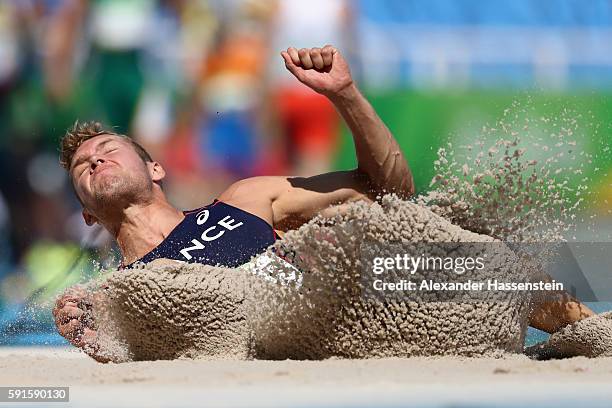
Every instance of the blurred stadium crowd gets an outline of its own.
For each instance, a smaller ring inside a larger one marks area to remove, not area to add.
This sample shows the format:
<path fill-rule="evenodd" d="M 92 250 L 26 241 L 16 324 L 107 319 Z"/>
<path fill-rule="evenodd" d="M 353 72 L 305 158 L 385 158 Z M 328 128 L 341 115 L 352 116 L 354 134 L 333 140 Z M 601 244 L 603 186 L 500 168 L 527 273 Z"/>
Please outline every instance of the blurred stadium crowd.
<path fill-rule="evenodd" d="M 612 145 L 609 129 L 612 80 L 612 7 L 607 0 L 591 0 L 587 6 L 580 0 L 387 0 L 0 0 L 0 344 L 21 342 L 3 335 L 12 314 L 36 288 L 48 287 L 40 297 L 50 299 L 57 291 L 97 272 L 93 260 L 105 266 L 116 266 L 118 261 L 106 232 L 86 227 L 66 175 L 58 164 L 58 140 L 76 120 L 95 120 L 137 139 L 168 172 L 165 190 L 176 207 L 187 209 L 207 204 L 235 179 L 264 174 L 306 175 L 354 165 L 352 144 L 329 101 L 304 87 L 286 71 L 279 52 L 288 47 L 337 46 L 350 61 L 353 74 L 409 155 L 417 186 L 428 186 L 436 150 L 450 137 L 463 142 L 517 98 L 516 89 L 536 90 L 529 97 L 539 109 L 564 109 L 568 104 L 592 119 L 603 131 L 581 134 L 581 148 L 593 152 L 603 144 Z M 596 188 L 612 202 L 611 180 L 600 179 Z M 612 168 L 609 155 L 590 167 Z M 611 208 L 607 201 L 598 210 L 603 213 Z M 597 101 L 587 92 L 600 91 Z M 54 332 L 47 315 L 47 332 Z"/>
<path fill-rule="evenodd" d="M 340 46 L 349 15 L 348 5 L 339 0 L 311 1 L 227 0 L 209 1 L 161 0 L 30 0 L 0 2 L 0 204 L 0 302 L 20 298 L 53 275 L 70 264 L 80 242 L 94 247 L 105 243 L 105 234 L 90 236 L 81 219 L 80 210 L 63 171 L 57 166 L 57 141 L 75 120 L 97 120 L 137 139 L 170 173 L 165 187 L 173 203 L 182 208 L 193 208 L 208 203 L 234 180 L 260 174 L 311 174 L 329 169 L 338 142 L 338 116 L 328 100 L 302 86 L 286 72 L 279 51 L 290 46 L 321 46 L 328 43 Z M 318 5 L 325 8 L 323 16 Z"/>

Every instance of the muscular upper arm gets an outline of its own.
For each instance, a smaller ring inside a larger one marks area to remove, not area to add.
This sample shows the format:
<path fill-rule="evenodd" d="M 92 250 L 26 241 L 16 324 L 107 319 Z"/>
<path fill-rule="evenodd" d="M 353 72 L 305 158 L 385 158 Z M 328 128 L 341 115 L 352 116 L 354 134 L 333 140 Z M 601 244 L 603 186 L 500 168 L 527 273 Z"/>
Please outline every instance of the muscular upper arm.
<path fill-rule="evenodd" d="M 272 224 L 275 229 L 284 230 L 293 229 L 306 222 L 322 211 L 331 206 L 361 199 L 368 199 L 368 185 L 367 178 L 357 170 L 326 173 L 310 177 L 265 176 L 242 180 L 232 185 L 219 199 L 253 213 L 263 218 Z"/>

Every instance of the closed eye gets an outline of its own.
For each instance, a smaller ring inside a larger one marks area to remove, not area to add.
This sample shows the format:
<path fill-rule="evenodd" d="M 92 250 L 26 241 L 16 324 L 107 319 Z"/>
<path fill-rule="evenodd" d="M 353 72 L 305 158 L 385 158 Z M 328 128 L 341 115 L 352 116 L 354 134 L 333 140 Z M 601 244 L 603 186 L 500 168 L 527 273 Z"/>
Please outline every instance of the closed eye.
<path fill-rule="evenodd" d="M 84 173 L 88 166 L 87 163 L 84 162 L 78 165 L 74 168 L 74 172 L 78 175 L 82 175 Z"/>
<path fill-rule="evenodd" d="M 105 149 L 104 150 L 104 154 L 107 154 L 112 153 L 118 150 L 118 147 L 110 147 Z"/>
<path fill-rule="evenodd" d="M 90 167 L 88 163 L 84 162 L 82 162 L 74 168 L 74 171 L 79 175 L 81 175 Z M 118 150 L 118 147 L 112 147 L 104 150 L 104 154 L 107 154 L 112 153 Z"/>

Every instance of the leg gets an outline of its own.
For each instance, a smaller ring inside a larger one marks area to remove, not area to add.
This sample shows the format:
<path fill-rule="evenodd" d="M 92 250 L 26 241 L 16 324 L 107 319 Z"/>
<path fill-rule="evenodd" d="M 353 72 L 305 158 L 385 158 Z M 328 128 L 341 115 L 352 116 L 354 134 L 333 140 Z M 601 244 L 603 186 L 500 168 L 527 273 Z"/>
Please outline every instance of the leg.
<path fill-rule="evenodd" d="M 529 316 L 529 322 L 531 326 L 549 333 L 555 332 L 567 325 L 594 315 L 593 311 L 566 292 L 536 302 Z"/>

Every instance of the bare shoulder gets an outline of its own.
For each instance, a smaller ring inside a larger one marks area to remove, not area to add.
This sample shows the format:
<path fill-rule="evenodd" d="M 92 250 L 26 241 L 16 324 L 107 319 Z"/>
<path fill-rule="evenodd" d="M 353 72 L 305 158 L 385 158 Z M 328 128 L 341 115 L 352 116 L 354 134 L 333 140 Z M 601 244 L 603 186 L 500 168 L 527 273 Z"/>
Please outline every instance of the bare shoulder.
<path fill-rule="evenodd" d="M 275 176 L 260 176 L 239 180 L 231 185 L 219 196 L 219 200 L 227 202 L 236 200 L 240 201 L 247 200 L 273 200 L 278 194 L 283 182 L 286 182 L 286 178 Z"/>
<path fill-rule="evenodd" d="M 239 180 L 228 187 L 218 198 L 219 200 L 253 214 L 267 221 L 270 225 L 274 225 L 274 217 L 272 205 L 279 193 L 279 189 L 283 179 L 282 177 L 267 176 L 260 176 Z"/>
<path fill-rule="evenodd" d="M 325 173 L 309 177 L 271 176 L 264 176 L 245 179 L 232 184 L 228 189 L 219 196 L 220 200 L 265 219 L 278 230 L 284 231 L 298 227 L 322 211 L 331 206 L 345 203 L 360 199 L 367 199 L 368 184 L 358 170 Z"/>

